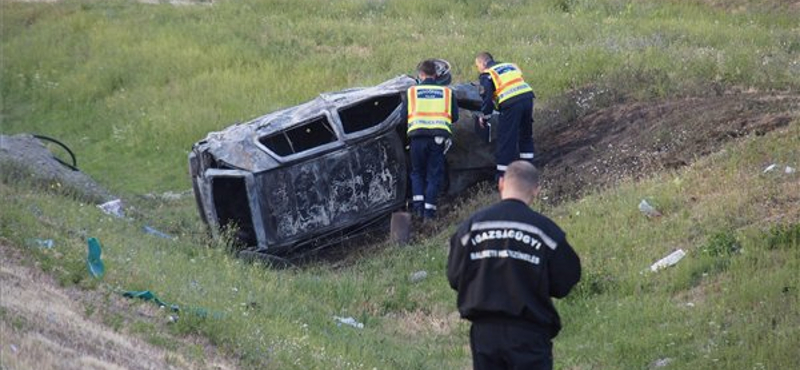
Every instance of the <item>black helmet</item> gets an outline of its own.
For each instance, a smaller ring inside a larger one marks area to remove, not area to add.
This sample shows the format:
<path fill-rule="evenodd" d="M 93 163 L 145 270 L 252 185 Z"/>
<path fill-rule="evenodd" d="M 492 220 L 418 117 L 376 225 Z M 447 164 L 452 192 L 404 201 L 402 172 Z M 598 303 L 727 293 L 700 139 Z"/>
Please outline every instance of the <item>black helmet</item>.
<path fill-rule="evenodd" d="M 436 69 L 436 75 L 435 80 L 436 84 L 441 85 L 449 85 L 451 82 L 450 63 L 443 59 L 439 59 L 435 58 L 430 60 L 434 62 Z M 419 70 L 419 64 L 416 69 Z"/>
<path fill-rule="evenodd" d="M 449 85 L 451 82 L 451 67 L 449 62 L 443 59 L 433 59 L 436 66 L 436 83 L 442 85 Z"/>

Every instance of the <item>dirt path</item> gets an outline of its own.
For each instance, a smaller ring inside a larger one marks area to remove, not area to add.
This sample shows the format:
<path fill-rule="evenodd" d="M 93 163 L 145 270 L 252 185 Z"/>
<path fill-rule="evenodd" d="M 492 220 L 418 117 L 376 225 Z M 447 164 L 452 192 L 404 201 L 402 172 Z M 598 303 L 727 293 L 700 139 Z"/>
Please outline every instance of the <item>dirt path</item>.
<path fill-rule="evenodd" d="M 59 288 L 52 278 L 34 268 L 25 266 L 23 251 L 10 247 L 0 240 L 0 370 L 30 369 L 42 370 L 55 369 L 233 369 L 234 367 L 212 353 L 207 353 L 206 358 L 200 361 L 188 361 L 182 354 L 149 344 L 136 336 L 118 332 L 100 322 L 99 314 L 91 314 L 91 309 L 84 303 L 98 298 L 99 293 Z M 120 316 L 134 311 L 127 303 L 116 302 L 129 310 L 121 309 Z M 178 338 L 176 348 L 186 345 Z M 106 303 L 98 300 L 98 305 Z"/>

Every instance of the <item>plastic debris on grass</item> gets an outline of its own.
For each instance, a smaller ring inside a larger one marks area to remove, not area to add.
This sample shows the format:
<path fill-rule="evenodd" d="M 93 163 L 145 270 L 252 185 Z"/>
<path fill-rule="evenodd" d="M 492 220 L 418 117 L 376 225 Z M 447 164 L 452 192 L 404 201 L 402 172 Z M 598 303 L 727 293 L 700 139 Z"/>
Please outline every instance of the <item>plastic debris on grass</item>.
<path fill-rule="evenodd" d="M 651 205 L 644 199 L 642 199 L 638 206 L 638 209 L 646 216 L 650 218 L 659 217 L 663 215 L 656 209 L 656 208 Z"/>
<path fill-rule="evenodd" d="M 427 278 L 428 274 L 426 270 L 422 270 L 414 272 L 410 275 L 409 279 L 411 283 L 417 283 Z"/>
<path fill-rule="evenodd" d="M 776 170 L 779 169 L 780 165 L 776 163 L 773 163 L 765 168 L 762 173 L 764 173 L 765 174 Z M 796 169 L 790 166 L 784 166 L 783 172 L 786 174 L 792 174 L 796 172 Z"/>
<path fill-rule="evenodd" d="M 337 326 L 341 326 L 343 324 L 351 326 L 359 329 L 363 329 L 364 328 L 364 324 L 359 322 L 352 317 L 344 317 L 334 316 L 334 320 L 337 322 Z"/>
<path fill-rule="evenodd" d="M 123 209 L 123 205 L 121 199 L 116 199 L 96 206 L 99 208 L 105 213 L 112 216 L 119 218 L 124 218 L 125 216 Z"/>
<path fill-rule="evenodd" d="M 653 362 L 651 366 L 653 368 L 660 368 L 668 366 L 672 361 L 672 359 L 667 357 L 668 358 L 665 358 L 659 359 Z"/>
<path fill-rule="evenodd" d="M 127 298 L 136 298 L 152 302 L 163 308 L 166 308 L 173 312 L 187 312 L 201 318 L 209 317 L 209 311 L 205 308 L 197 307 L 187 308 L 181 309 L 179 305 L 175 304 L 170 304 L 162 300 L 149 290 L 143 291 L 127 291 L 122 293 L 123 296 Z M 222 319 L 225 315 L 220 312 L 211 312 L 210 316 L 216 319 Z M 174 322 L 179 319 L 176 317 L 170 316 L 170 322 Z"/>
<path fill-rule="evenodd" d="M 145 224 L 142 228 L 143 231 L 148 234 L 153 235 L 160 238 L 167 239 L 175 239 L 175 237 L 162 232 L 150 226 L 146 225 Z"/>
<path fill-rule="evenodd" d="M 104 264 L 101 258 L 102 250 L 100 242 L 96 238 L 92 237 L 87 240 L 88 247 L 87 260 L 87 266 L 90 274 L 94 277 L 99 279 L 104 275 L 105 269 Z"/>
<path fill-rule="evenodd" d="M 128 291 L 123 293 L 123 296 L 127 298 L 134 298 L 141 299 L 145 301 L 151 301 L 155 303 L 160 307 L 164 307 L 176 312 L 179 310 L 179 306 L 172 304 L 168 304 L 157 297 L 155 294 L 148 290 L 143 291 Z"/>
<path fill-rule="evenodd" d="M 667 267 L 677 264 L 680 260 L 684 258 L 686 254 L 683 249 L 678 249 L 670 254 L 651 265 L 649 269 L 653 272 L 656 272 Z"/>
<path fill-rule="evenodd" d="M 772 171 L 776 169 L 779 166 L 776 164 L 771 164 L 763 170 L 763 173 L 767 173 Z"/>
<path fill-rule="evenodd" d="M 121 199 L 116 199 L 96 206 L 99 208 L 105 213 L 114 217 L 124 219 L 125 217 L 124 207 L 123 203 Z M 146 233 L 160 238 L 169 239 L 175 239 L 175 237 L 168 234 L 162 232 L 148 225 L 143 225 L 142 230 Z"/>
<path fill-rule="evenodd" d="M 26 244 L 31 247 L 37 247 L 47 249 L 51 249 L 53 248 L 55 244 L 53 239 L 42 239 L 37 238 L 33 239 L 30 239 L 26 240 Z"/>
<path fill-rule="evenodd" d="M 124 207 L 123 203 L 121 199 L 116 199 L 96 206 L 99 208 L 105 213 L 114 217 L 124 219 L 125 217 Z M 168 234 L 162 232 L 148 225 L 144 225 L 142 228 L 143 232 L 160 238 L 169 239 L 175 239 L 175 237 Z"/>

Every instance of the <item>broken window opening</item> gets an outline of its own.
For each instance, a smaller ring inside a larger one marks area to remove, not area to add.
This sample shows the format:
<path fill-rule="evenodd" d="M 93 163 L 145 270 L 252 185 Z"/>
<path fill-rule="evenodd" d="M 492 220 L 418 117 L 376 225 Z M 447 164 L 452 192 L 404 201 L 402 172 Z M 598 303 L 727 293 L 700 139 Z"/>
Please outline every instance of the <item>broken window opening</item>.
<path fill-rule="evenodd" d="M 401 97 L 399 93 L 391 95 L 379 96 L 340 110 L 339 114 L 344 132 L 348 134 L 364 130 L 378 125 L 386 120 L 395 110 L 401 104 Z"/>
<path fill-rule="evenodd" d="M 326 117 L 322 116 L 290 129 L 269 136 L 261 137 L 258 141 L 279 156 L 286 156 L 309 150 L 336 141 L 337 139 L 335 132 Z"/>
<path fill-rule="evenodd" d="M 253 245 L 257 244 L 257 238 L 252 220 L 251 211 L 247 195 L 247 189 L 245 183 L 245 179 L 240 177 L 215 177 L 212 181 L 212 192 L 219 225 L 223 230 L 231 228 L 236 228 L 235 240 L 239 240 L 246 245 Z"/>

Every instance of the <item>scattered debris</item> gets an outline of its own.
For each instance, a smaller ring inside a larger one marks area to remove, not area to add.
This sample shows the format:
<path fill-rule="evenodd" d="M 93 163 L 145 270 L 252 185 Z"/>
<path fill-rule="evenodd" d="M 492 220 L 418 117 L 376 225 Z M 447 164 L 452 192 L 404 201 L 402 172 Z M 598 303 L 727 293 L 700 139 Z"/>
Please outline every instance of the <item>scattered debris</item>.
<path fill-rule="evenodd" d="M 175 237 L 162 232 L 154 228 L 147 225 L 143 225 L 143 231 L 148 234 L 149 234 L 165 239 L 175 239 Z"/>
<path fill-rule="evenodd" d="M 201 318 L 205 318 L 209 316 L 209 312 L 206 308 L 196 307 L 181 309 L 179 305 L 175 304 L 169 304 L 158 298 L 155 294 L 148 290 L 143 291 L 127 291 L 121 294 L 127 298 L 136 298 L 155 303 L 161 308 L 169 309 L 172 312 L 187 312 Z M 224 313 L 220 312 L 214 312 L 210 315 L 216 319 L 220 319 L 224 318 Z M 168 321 L 173 323 L 178 321 L 178 316 L 169 315 Z"/>
<path fill-rule="evenodd" d="M 192 189 L 190 189 L 180 192 L 168 191 L 160 194 L 152 193 L 148 193 L 143 195 L 144 198 L 148 199 L 166 201 L 177 201 L 182 199 L 185 197 L 192 195 Z"/>
<path fill-rule="evenodd" d="M 644 199 L 642 199 L 638 206 L 639 210 L 646 216 L 650 218 L 659 217 L 663 215 L 655 208 L 651 205 Z"/>
<path fill-rule="evenodd" d="M 650 266 L 650 271 L 655 272 L 661 269 L 677 264 L 686 254 L 682 249 L 678 249 Z"/>
<path fill-rule="evenodd" d="M 347 325 L 352 326 L 359 329 L 363 329 L 364 325 L 364 324 L 357 321 L 352 317 L 348 317 L 344 318 L 345 317 L 334 316 L 334 320 L 337 321 L 337 326 L 341 326 L 343 324 Z"/>
<path fill-rule="evenodd" d="M 88 246 L 87 263 L 88 269 L 91 275 L 96 278 L 102 278 L 105 270 L 104 265 L 101 259 L 102 250 L 101 245 L 97 239 L 92 237 L 87 240 Z"/>
<path fill-rule="evenodd" d="M 27 244 L 32 247 L 36 247 L 48 249 L 52 249 L 54 246 L 54 241 L 51 239 L 42 239 L 37 238 L 33 239 L 29 239 L 27 240 Z"/>
<path fill-rule="evenodd" d="M 654 362 L 651 367 L 656 368 L 660 368 L 665 367 L 671 363 L 673 359 L 669 358 L 662 358 L 664 359 L 659 359 Z"/>
<path fill-rule="evenodd" d="M 180 308 L 176 305 L 172 304 L 171 305 L 159 299 L 155 294 L 148 290 L 143 291 L 128 291 L 123 293 L 122 295 L 127 298 L 136 298 L 141 299 L 147 301 L 151 301 L 155 303 L 160 307 L 164 307 L 168 308 L 173 311 L 177 312 Z"/>
<path fill-rule="evenodd" d="M 413 283 L 417 283 L 427 278 L 428 274 L 426 270 L 421 270 L 411 274 L 409 280 Z"/>
<path fill-rule="evenodd" d="M 777 164 L 771 164 L 763 170 L 763 173 L 766 173 L 771 172 L 777 169 L 778 169 L 779 165 Z M 783 172 L 786 174 L 792 174 L 796 172 L 796 169 L 790 166 L 785 166 Z"/>
<path fill-rule="evenodd" d="M 123 205 L 121 199 L 115 199 L 108 202 L 96 206 L 101 209 L 105 213 L 109 215 L 114 216 L 118 218 L 124 218 L 125 216 L 123 210 Z"/>
<path fill-rule="evenodd" d="M 0 327 L 0 368 L 5 370 L 18 369 L 44 370 L 49 369 L 126 369 L 133 370 L 156 369 L 203 369 L 230 370 L 242 368 L 241 363 L 231 354 L 223 355 L 221 346 L 215 345 L 206 337 L 163 332 L 153 333 L 170 342 L 151 342 L 127 329 L 136 328 L 136 322 L 154 323 L 159 331 L 166 330 L 158 320 L 166 323 L 168 312 L 153 309 L 146 303 L 129 308 L 119 293 L 108 297 L 107 291 L 114 288 L 108 285 L 94 289 L 79 289 L 62 286 L 52 273 L 43 273 L 41 267 L 30 262 L 30 252 L 13 245 L 7 240 L 0 240 Z M 203 357 L 189 356 L 184 350 L 203 349 Z M 57 238 L 57 248 L 69 248 L 68 244 Z M 85 263 L 79 256 L 78 264 Z M 77 240 L 85 243 L 86 238 Z M 68 251 L 63 251 L 68 259 Z"/>

